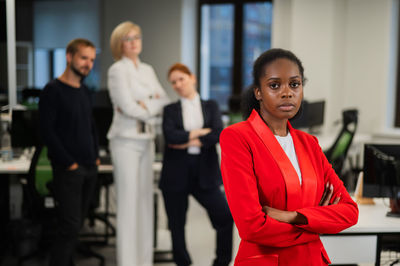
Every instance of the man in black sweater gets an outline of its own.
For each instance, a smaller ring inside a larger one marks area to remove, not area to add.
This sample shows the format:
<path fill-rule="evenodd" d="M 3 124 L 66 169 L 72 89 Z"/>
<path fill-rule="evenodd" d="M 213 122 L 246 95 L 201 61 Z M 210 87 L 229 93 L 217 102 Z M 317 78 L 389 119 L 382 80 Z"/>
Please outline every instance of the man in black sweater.
<path fill-rule="evenodd" d="M 56 201 L 59 225 L 59 231 L 51 252 L 50 261 L 50 266 L 67 266 L 74 265 L 73 256 L 80 229 L 86 216 L 97 181 L 97 167 L 99 163 L 97 137 L 92 116 L 89 92 L 86 86 L 82 84 L 82 79 L 88 75 L 93 66 L 96 54 L 95 46 L 89 41 L 85 39 L 74 39 L 68 45 L 66 51 L 67 66 L 63 74 L 56 79 L 49 82 L 45 87 L 41 95 L 39 105 L 41 133 L 48 150 L 48 155 L 52 165 L 53 173 L 53 194 Z"/>

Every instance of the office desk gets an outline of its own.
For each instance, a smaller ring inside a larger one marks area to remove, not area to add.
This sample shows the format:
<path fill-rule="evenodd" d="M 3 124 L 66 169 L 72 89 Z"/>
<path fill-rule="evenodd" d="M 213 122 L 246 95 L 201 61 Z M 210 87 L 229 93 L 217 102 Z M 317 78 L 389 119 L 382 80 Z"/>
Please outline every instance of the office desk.
<path fill-rule="evenodd" d="M 358 223 L 354 226 L 345 230 L 339 234 L 335 235 L 325 235 L 320 237 L 330 257 L 333 264 L 346 264 L 369 263 L 375 263 L 375 265 L 380 265 L 381 239 L 383 235 L 400 235 L 400 218 L 387 217 L 386 214 L 389 209 L 389 200 L 385 198 L 385 203 L 380 199 L 374 199 L 376 205 L 359 205 L 359 218 Z"/>
<path fill-rule="evenodd" d="M 0 195 L 1 193 L 0 200 L 0 208 L 2 211 L 9 207 L 10 201 L 9 202 L 10 196 L 10 182 L 12 183 L 18 181 L 14 176 L 24 175 L 28 173 L 30 165 L 30 159 L 26 156 L 22 156 L 18 158 L 11 161 L 7 161 L 5 162 L 0 160 Z M 99 174 L 111 174 L 113 170 L 113 165 L 99 165 L 98 170 Z M 7 220 L 11 219 L 10 218 L 9 214 L 5 215 Z M 18 217 L 19 213 L 16 214 Z M 12 214 L 11 218 L 13 218 Z"/>
<path fill-rule="evenodd" d="M 29 159 L 25 157 L 20 157 L 22 158 L 15 159 L 11 161 L 6 162 L 2 161 L 0 161 L 0 174 L 24 174 L 28 173 L 29 168 L 30 164 L 30 160 Z"/>
<path fill-rule="evenodd" d="M 25 156 L 6 162 L 0 161 L 0 212 L 2 213 L 0 219 L 0 230 L 5 230 L 10 219 L 20 218 L 21 214 L 20 208 L 22 204 L 22 193 L 18 176 L 24 175 L 28 173 L 30 165 L 30 159 Z M 113 173 L 113 165 L 109 164 L 110 165 L 98 165 L 99 181 L 102 176 L 107 176 Z M 102 213 L 104 221 L 108 223 L 109 211 L 109 199 L 108 188 L 105 191 L 105 200 L 104 213 Z M 155 176 L 155 183 L 158 183 L 158 181 L 162 166 L 162 162 L 153 162 L 153 169 Z M 105 232 L 105 243 L 108 243 L 108 236 L 113 235 L 108 233 L 108 228 L 114 227 L 106 223 Z M 11 199 L 10 198 L 14 194 L 18 194 Z M 155 209 L 157 212 L 157 205 L 155 205 Z M 0 235 L 6 232 L 1 231 Z M 155 237 L 155 244 L 156 242 L 156 234 Z"/>
<path fill-rule="evenodd" d="M 0 161 L 0 174 L 27 174 L 29 170 L 30 164 L 30 160 L 26 157 L 20 157 L 22 158 L 15 159 L 11 161 L 6 162 Z M 112 173 L 113 169 L 113 165 L 100 165 L 98 168 L 99 173 Z"/>
<path fill-rule="evenodd" d="M 13 219 L 18 219 L 22 216 L 21 212 L 22 200 L 22 189 L 20 183 L 20 177 L 25 175 L 28 173 L 30 165 L 30 158 L 26 156 L 20 156 L 22 157 L 9 161 L 5 162 L 0 160 L 0 213 L 1 211 L 0 226 L 4 231 L 9 221 Z M 99 176 L 112 174 L 113 169 L 113 165 L 100 165 L 98 168 L 99 172 Z M 108 206 L 106 206 L 106 211 L 108 211 Z"/>

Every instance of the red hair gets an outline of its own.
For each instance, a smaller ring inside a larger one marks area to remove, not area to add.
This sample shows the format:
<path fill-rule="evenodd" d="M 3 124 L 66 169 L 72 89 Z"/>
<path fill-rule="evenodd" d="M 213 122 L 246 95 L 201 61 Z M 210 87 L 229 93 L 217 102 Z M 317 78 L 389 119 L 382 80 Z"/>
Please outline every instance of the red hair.
<path fill-rule="evenodd" d="M 175 71 L 179 71 L 189 75 L 192 75 L 192 73 L 189 68 L 185 65 L 181 63 L 176 63 L 174 64 L 169 68 L 167 77 L 169 78 L 172 72 Z"/>

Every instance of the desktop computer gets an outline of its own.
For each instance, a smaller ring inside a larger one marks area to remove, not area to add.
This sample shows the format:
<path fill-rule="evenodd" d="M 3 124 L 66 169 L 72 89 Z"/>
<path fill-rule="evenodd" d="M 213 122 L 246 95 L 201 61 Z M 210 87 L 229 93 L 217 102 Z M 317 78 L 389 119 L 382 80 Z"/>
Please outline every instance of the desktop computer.
<path fill-rule="evenodd" d="M 39 146 L 42 142 L 40 134 L 39 121 L 39 111 L 35 109 L 36 110 L 12 110 L 11 117 L 11 126 L 10 128 L 11 142 L 14 154 L 14 157 L 19 157 L 24 149 L 32 147 Z"/>
<path fill-rule="evenodd" d="M 316 133 L 318 127 L 323 125 L 324 121 L 325 101 L 307 102 L 309 101 L 304 100 L 299 110 L 298 114 L 297 114 L 289 121 L 294 128 L 299 129 L 303 128 L 308 129 L 309 132 L 313 134 Z"/>
<path fill-rule="evenodd" d="M 400 145 L 380 144 L 364 144 L 364 165 L 363 169 L 364 173 L 363 182 L 363 197 L 379 197 L 383 198 L 386 197 L 390 198 L 391 210 L 387 215 L 390 216 L 400 217 Z"/>

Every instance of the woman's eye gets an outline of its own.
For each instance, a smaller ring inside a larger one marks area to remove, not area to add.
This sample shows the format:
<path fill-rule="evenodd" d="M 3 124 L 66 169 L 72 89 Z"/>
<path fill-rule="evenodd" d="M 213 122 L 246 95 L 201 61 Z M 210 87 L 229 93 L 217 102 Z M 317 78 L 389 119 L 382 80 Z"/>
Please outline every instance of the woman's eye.
<path fill-rule="evenodd" d="M 269 87 L 272 89 L 278 89 L 279 88 L 279 84 L 277 83 L 273 83 L 269 84 Z"/>
<path fill-rule="evenodd" d="M 292 82 L 289 84 L 291 88 L 295 88 L 299 87 L 301 83 L 299 82 Z"/>

